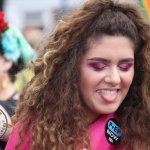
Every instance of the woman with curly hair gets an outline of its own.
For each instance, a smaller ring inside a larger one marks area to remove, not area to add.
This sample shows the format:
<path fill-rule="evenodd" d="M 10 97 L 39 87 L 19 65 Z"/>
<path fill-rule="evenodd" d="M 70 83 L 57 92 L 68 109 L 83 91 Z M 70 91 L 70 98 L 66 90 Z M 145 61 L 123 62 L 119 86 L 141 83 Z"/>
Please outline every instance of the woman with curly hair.
<path fill-rule="evenodd" d="M 35 76 L 31 80 L 24 89 L 21 95 L 17 108 L 16 113 L 13 117 L 13 131 L 9 139 L 6 150 L 28 150 L 86 150 L 120 150 L 124 149 L 129 150 L 150 150 L 150 96 L 149 92 L 150 86 L 150 26 L 140 14 L 138 6 L 127 2 L 108 0 L 88 0 L 88 1 L 58 24 L 55 30 L 50 36 L 46 45 L 38 58 L 33 63 Z"/>

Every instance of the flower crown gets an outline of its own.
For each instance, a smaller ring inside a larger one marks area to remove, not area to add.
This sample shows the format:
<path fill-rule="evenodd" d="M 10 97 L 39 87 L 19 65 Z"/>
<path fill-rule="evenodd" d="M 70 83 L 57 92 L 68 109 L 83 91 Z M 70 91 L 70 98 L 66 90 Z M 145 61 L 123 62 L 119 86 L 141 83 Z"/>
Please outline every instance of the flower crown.
<path fill-rule="evenodd" d="M 2 39 L 1 42 L 2 47 L 3 51 L 4 54 L 3 54 L 5 58 L 14 62 L 14 63 L 18 63 L 17 62 L 21 54 L 17 43 L 14 38 L 11 34 L 8 34 L 7 30 L 9 29 L 8 22 L 5 22 L 4 17 L 4 12 L 0 11 L 0 30 Z"/>
<path fill-rule="evenodd" d="M 8 60 L 10 60 L 17 64 L 18 63 L 18 59 L 20 58 L 22 59 L 24 64 L 27 65 L 29 60 L 34 59 L 37 57 L 37 53 L 35 51 L 30 45 L 19 30 L 9 24 L 4 19 L 4 12 L 0 11 L 0 34 L 2 38 L 1 40 L 1 44 L 3 52 L 3 56 Z"/>

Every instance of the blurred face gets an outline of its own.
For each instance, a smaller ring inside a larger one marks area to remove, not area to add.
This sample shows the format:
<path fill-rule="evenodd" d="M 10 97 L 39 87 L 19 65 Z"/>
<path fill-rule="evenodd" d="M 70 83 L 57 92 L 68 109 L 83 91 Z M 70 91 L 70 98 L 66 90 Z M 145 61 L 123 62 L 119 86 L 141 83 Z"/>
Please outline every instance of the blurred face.
<path fill-rule="evenodd" d="M 3 75 L 5 71 L 4 68 L 4 63 L 5 61 L 4 56 L 3 58 L 0 54 L 0 83 L 2 81 Z"/>
<path fill-rule="evenodd" d="M 134 74 L 134 51 L 133 44 L 128 38 L 121 36 L 102 36 L 104 37 L 92 43 L 89 49 L 83 57 L 81 62 L 80 69 L 80 86 L 81 94 L 85 103 L 85 107 L 88 115 L 92 121 L 99 117 L 102 114 L 107 114 L 115 112 L 120 105 L 123 101 L 128 92 L 130 86 L 132 82 Z"/>
<path fill-rule="evenodd" d="M 12 62 L 8 60 L 7 60 L 2 56 L 0 54 L 0 85 L 1 87 L 1 83 L 5 74 L 8 74 L 8 71 L 11 67 L 12 66 Z"/>

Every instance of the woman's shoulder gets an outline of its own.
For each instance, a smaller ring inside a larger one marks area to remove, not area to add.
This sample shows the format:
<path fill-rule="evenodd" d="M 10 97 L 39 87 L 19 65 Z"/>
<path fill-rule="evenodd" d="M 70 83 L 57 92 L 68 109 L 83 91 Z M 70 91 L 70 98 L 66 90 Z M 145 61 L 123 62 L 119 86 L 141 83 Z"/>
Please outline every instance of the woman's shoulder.
<path fill-rule="evenodd" d="M 91 143 L 92 150 L 97 150 L 101 149 L 110 150 L 121 150 L 121 146 L 120 148 L 119 144 L 121 137 L 122 134 L 118 119 L 115 113 L 111 114 L 109 114 L 100 116 L 97 120 L 92 123 L 91 124 L 89 127 L 89 131 L 90 135 Z"/>
<path fill-rule="evenodd" d="M 5 150 L 15 150 L 15 147 L 19 144 L 20 140 L 20 135 L 19 137 L 21 130 L 21 126 L 20 122 L 19 122 L 15 124 L 13 128 L 12 132 L 8 140 Z M 31 130 L 29 129 L 23 136 L 23 143 L 19 148 L 18 150 L 29 149 L 30 145 L 30 140 Z"/>

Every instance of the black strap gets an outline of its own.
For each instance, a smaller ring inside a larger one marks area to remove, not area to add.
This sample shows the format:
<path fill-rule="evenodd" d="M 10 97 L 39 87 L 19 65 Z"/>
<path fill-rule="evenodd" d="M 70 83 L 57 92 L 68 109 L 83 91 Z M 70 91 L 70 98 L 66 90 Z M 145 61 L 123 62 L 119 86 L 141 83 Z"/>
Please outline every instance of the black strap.
<path fill-rule="evenodd" d="M 15 91 L 11 97 L 8 99 L 13 99 L 13 97 L 19 92 Z"/>

